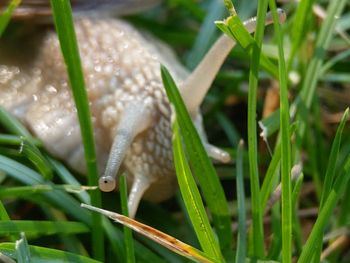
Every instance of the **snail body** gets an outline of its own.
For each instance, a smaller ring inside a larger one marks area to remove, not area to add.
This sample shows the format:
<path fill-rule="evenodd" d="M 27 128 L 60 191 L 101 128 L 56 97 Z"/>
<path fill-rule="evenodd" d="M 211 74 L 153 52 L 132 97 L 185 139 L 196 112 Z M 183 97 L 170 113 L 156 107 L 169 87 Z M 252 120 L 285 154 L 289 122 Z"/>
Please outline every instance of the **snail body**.
<path fill-rule="evenodd" d="M 176 180 L 172 163 L 170 118 L 171 110 L 163 88 L 160 73 L 160 62 L 168 66 L 177 80 L 183 79 L 188 74 L 162 43 L 153 44 L 131 26 L 120 20 L 110 18 L 104 19 L 97 17 L 81 17 L 75 21 L 75 28 L 78 41 L 92 117 L 99 170 L 104 171 L 110 150 L 117 132 L 122 133 L 121 137 L 134 137 L 124 153 L 121 171 L 128 170 L 128 181 L 133 182 L 135 174 L 150 177 L 150 181 L 158 183 L 161 187 L 155 186 L 157 190 L 150 189 L 144 198 L 154 201 L 161 201 L 171 196 L 176 188 Z M 1 55 L 0 77 L 1 89 L 0 104 L 21 120 L 43 143 L 49 152 L 66 161 L 75 170 L 85 174 L 85 160 L 79 125 L 66 71 L 56 34 L 52 30 L 31 37 L 30 43 L 22 40 L 16 50 L 27 50 L 32 54 L 22 63 L 20 53 L 15 57 L 15 50 L 8 59 Z M 11 49 L 10 44 L 6 47 L 4 43 L 0 46 L 2 51 Z M 159 45 L 163 51 L 156 50 L 155 45 Z M 117 126 L 123 121 L 122 127 Z M 125 127 L 130 125 L 135 127 Z"/>
<path fill-rule="evenodd" d="M 177 186 L 172 157 L 171 132 L 171 117 L 173 113 L 165 93 L 160 74 L 160 64 L 164 64 L 169 70 L 180 88 L 181 93 L 209 155 L 215 159 L 222 161 L 229 161 L 229 154 L 209 144 L 203 132 L 199 107 L 216 74 L 228 53 L 235 43 L 223 35 L 191 75 L 177 60 L 171 50 L 164 44 L 147 34 L 140 32 L 122 20 L 94 15 L 80 15 L 75 21 L 75 27 L 92 117 L 99 170 L 102 174 L 99 183 L 101 191 L 111 191 L 115 188 L 116 176 L 122 172 L 126 172 L 128 182 L 131 187 L 128 204 L 131 217 L 135 215 L 141 197 L 151 201 L 160 202 L 172 196 Z M 22 39 L 13 44 L 5 39 L 0 40 L 0 104 L 22 121 L 43 143 L 49 152 L 65 161 L 75 170 L 85 173 L 84 151 L 75 106 L 70 89 L 65 65 L 61 53 L 57 36 L 51 28 L 31 35 L 29 41 Z M 253 31 L 256 22 L 252 18 L 247 24 L 248 30 Z"/>

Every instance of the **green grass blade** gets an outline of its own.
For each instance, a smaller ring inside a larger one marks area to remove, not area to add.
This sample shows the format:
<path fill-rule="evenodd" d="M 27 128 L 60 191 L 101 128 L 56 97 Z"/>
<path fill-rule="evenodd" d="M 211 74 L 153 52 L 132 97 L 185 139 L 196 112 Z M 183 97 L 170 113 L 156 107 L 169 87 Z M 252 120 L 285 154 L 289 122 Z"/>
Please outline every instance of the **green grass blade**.
<path fill-rule="evenodd" d="M 224 15 L 225 8 L 221 3 L 217 1 L 212 1 L 208 9 L 208 13 L 204 21 L 201 26 L 199 33 L 197 34 L 195 42 L 192 49 L 190 51 L 186 60 L 186 65 L 191 69 L 195 68 L 204 56 L 209 49 L 213 43 L 217 34 L 217 30 L 213 22 Z M 188 3 L 190 1 L 184 0 Z"/>
<path fill-rule="evenodd" d="M 231 145 L 238 145 L 240 136 L 233 124 L 223 113 L 219 112 L 217 112 L 216 115 L 216 117 L 218 121 L 226 134 L 227 137 L 230 142 Z"/>
<path fill-rule="evenodd" d="M 9 176 L 27 185 L 31 185 L 44 184 L 53 185 L 46 181 L 37 173 L 33 170 L 7 157 L 0 155 L 0 170 Z M 55 190 L 45 193 L 45 197 L 53 203 L 78 220 L 87 224 L 91 226 L 91 221 L 86 212 L 81 211 L 80 207 L 78 202 L 65 192 Z"/>
<path fill-rule="evenodd" d="M 21 136 L 22 136 L 31 140 L 33 139 L 32 136 L 22 124 L 10 114 L 3 108 L 0 105 L 0 122 L 3 127 L 8 131 L 16 135 Z"/>
<path fill-rule="evenodd" d="M 88 98 L 87 96 L 78 48 L 74 29 L 70 3 L 68 0 L 51 0 L 51 4 L 54 18 L 55 25 L 64 59 L 66 64 L 73 95 L 77 110 L 81 131 L 84 148 L 86 164 L 87 168 L 88 182 L 90 186 L 98 185 L 98 172 L 96 162 L 95 146 L 92 126 L 91 122 Z M 102 261 L 104 260 L 104 240 L 101 220 L 101 216 L 95 213 L 92 218 L 93 222 L 92 236 L 93 244 L 92 248 L 94 257 Z M 99 191 L 93 191 L 91 194 L 91 203 L 96 206 L 101 207 L 101 195 Z"/>
<path fill-rule="evenodd" d="M 38 145 L 38 140 L 34 139 L 24 126 L 10 114 L 0 106 L 0 122 L 2 126 L 10 132 L 16 135 L 20 136 L 20 142 L 19 146 L 20 146 L 19 152 L 29 159 L 34 165 L 38 169 L 45 179 L 51 179 L 53 176 L 52 171 L 48 162 L 42 154 L 36 145 Z M 11 144 L 15 143 L 15 141 L 11 141 L 8 134 L 6 138 L 2 136 L 3 140 L 9 139 L 7 141 Z"/>
<path fill-rule="evenodd" d="M 191 13 L 196 19 L 201 21 L 202 20 L 205 18 L 206 14 L 206 12 L 195 2 L 184 0 L 178 0 L 177 3 L 177 4 L 182 6 L 185 9 Z"/>
<path fill-rule="evenodd" d="M 248 111 L 248 150 L 250 174 L 251 196 L 252 221 L 252 229 L 253 243 L 252 241 L 253 255 L 256 257 L 262 258 L 264 255 L 264 242 L 263 237 L 264 237 L 262 212 L 260 205 L 260 190 L 258 166 L 257 135 L 256 113 L 258 74 L 262 42 L 264 31 L 264 24 L 268 3 L 266 0 L 261 0 L 258 5 L 257 22 L 257 26 L 254 38 L 256 42 L 252 50 L 251 65 L 249 73 Z"/>
<path fill-rule="evenodd" d="M 66 167 L 59 162 L 47 156 L 46 157 L 51 165 L 59 178 L 66 184 L 79 187 L 81 186 L 79 181 L 71 174 Z M 79 198 L 79 200 L 88 203 L 90 203 L 90 198 L 89 194 L 85 191 L 80 191 L 75 193 Z"/>
<path fill-rule="evenodd" d="M 125 262 L 126 260 L 125 249 L 123 245 L 124 243 L 124 237 L 122 231 L 114 226 L 107 218 L 102 218 L 102 222 L 107 238 L 109 244 L 114 253 L 117 262 Z M 143 245 L 138 244 L 142 248 L 138 249 L 137 247 L 136 252 L 140 252 L 143 257 L 144 254 L 148 255 L 150 251 L 146 249 L 142 250 L 143 246 Z M 150 262 L 146 260 L 145 262 Z"/>
<path fill-rule="evenodd" d="M 251 65 L 249 73 L 248 111 L 248 148 L 250 175 L 251 189 L 252 229 L 252 235 L 253 239 L 251 243 L 254 256 L 260 258 L 264 256 L 263 228 L 262 219 L 262 212 L 260 204 L 260 188 L 258 168 L 258 164 L 256 116 L 257 86 L 260 61 L 262 66 L 270 72 L 276 77 L 278 76 L 276 66 L 263 56 L 261 56 L 261 49 L 268 1 L 263 0 L 258 2 L 257 28 L 253 39 L 246 30 L 236 13 L 233 5 L 231 1 L 224 1 L 229 10 L 232 15 L 224 22 L 216 24 L 220 29 L 231 37 L 236 39 L 237 41 L 245 50 L 249 54 L 251 59 L 250 62 Z"/>
<path fill-rule="evenodd" d="M 275 35 L 276 35 L 278 44 L 279 62 L 279 73 L 280 95 L 280 125 L 281 147 L 281 172 L 282 194 L 281 198 L 282 208 L 282 261 L 285 263 L 291 263 L 292 257 L 292 203 L 291 180 L 290 171 L 291 173 L 291 155 L 290 134 L 289 109 L 287 79 L 287 74 L 284 55 L 283 42 L 283 35 L 280 28 L 275 0 L 270 0 L 269 5 L 273 15 Z"/>
<path fill-rule="evenodd" d="M 24 137 L 20 148 L 20 152 L 29 159 L 38 170 L 43 177 L 44 179 L 51 180 L 53 177 L 53 173 L 49 163 L 41 153 L 37 147 L 29 140 L 25 138 Z"/>
<path fill-rule="evenodd" d="M 293 209 L 292 213 L 293 221 L 292 220 L 293 226 L 293 234 L 294 242 L 296 253 L 299 256 L 302 250 L 302 232 L 297 212 L 298 207 L 297 206 L 297 201 L 302 185 L 304 177 L 302 173 L 297 179 L 294 186 L 292 194 L 292 203 Z"/>
<path fill-rule="evenodd" d="M 324 204 L 324 203 L 327 198 L 332 187 L 332 185 L 335 180 L 335 174 L 337 161 L 339 152 L 342 134 L 345 125 L 348 118 L 349 112 L 349 108 L 347 108 L 344 113 L 342 117 L 341 121 L 337 129 L 336 133 L 332 146 L 324 179 L 322 195 L 321 194 L 320 208 L 322 208 Z"/>
<path fill-rule="evenodd" d="M 248 55 L 252 58 L 253 54 L 254 46 L 256 49 L 257 44 L 253 37 L 249 33 L 245 28 L 242 22 L 237 15 L 229 16 L 225 21 L 219 21 L 215 22 L 218 28 L 227 35 L 238 42 Z M 260 60 L 257 61 L 260 63 L 262 68 L 264 68 L 268 72 L 275 78 L 278 78 L 278 70 L 275 64 L 265 55 L 261 54 Z"/>
<path fill-rule="evenodd" d="M 321 75 L 324 76 L 327 72 L 329 70 L 337 63 L 341 61 L 350 56 L 350 49 L 344 50 L 346 51 L 341 52 L 330 59 L 327 62 L 323 64 L 321 71 Z"/>
<path fill-rule="evenodd" d="M 279 174 L 279 166 L 281 158 L 281 146 L 282 145 L 278 144 L 273 155 L 272 160 L 271 160 L 262 185 L 260 193 L 261 198 L 262 210 L 263 211 L 265 210 L 268 199 L 274 187 L 274 183 L 276 180 L 276 178 Z"/>
<path fill-rule="evenodd" d="M 342 117 L 342 119 L 338 127 L 332 146 L 325 175 L 324 180 L 319 209 L 321 210 L 323 208 L 324 204 L 327 199 L 332 188 L 332 186 L 335 180 L 335 174 L 341 140 L 343 130 L 349 114 L 349 108 L 347 108 Z M 318 261 L 320 257 L 323 239 L 323 233 L 321 233 L 318 243 L 317 248 L 314 252 L 314 258 Z"/>
<path fill-rule="evenodd" d="M 313 129 L 309 126 L 312 126 L 310 122 L 307 127 L 308 127 L 305 133 L 306 143 L 306 148 L 310 157 L 310 160 L 309 160 L 311 168 L 313 172 L 311 174 L 314 186 L 315 186 L 315 190 L 317 198 L 320 200 L 322 191 L 322 180 L 317 164 L 319 161 L 320 157 L 318 153 L 319 152 L 317 148 L 315 146 L 316 140 L 314 132 L 313 134 Z"/>
<path fill-rule="evenodd" d="M 300 138 L 303 138 L 305 132 L 307 119 L 307 112 L 311 107 L 312 101 L 315 95 L 316 88 L 318 80 L 321 76 L 321 71 L 325 55 L 325 52 L 329 46 L 330 42 L 335 31 L 335 26 L 337 19 L 341 14 L 345 5 L 347 2 L 347 0 L 340 0 L 338 1 L 330 1 L 328 6 L 326 19 L 323 22 L 320 30 L 317 37 L 313 56 L 307 68 L 305 76 L 300 93 L 300 101 L 298 101 L 302 110 L 298 116 L 298 134 Z"/>
<path fill-rule="evenodd" d="M 97 263 L 101 262 L 86 257 L 71 253 L 59 250 L 40 247 L 38 246 L 29 246 L 29 250 L 31 255 L 31 262 L 42 263 L 60 262 L 65 263 L 77 262 L 82 263 Z M 0 243 L 0 252 L 12 258 L 17 258 L 14 256 L 15 250 L 15 243 Z"/>
<path fill-rule="evenodd" d="M 320 211 L 318 215 L 317 219 L 307 240 L 303 248 L 302 252 L 298 261 L 298 263 L 308 263 L 312 257 L 316 247 L 318 246 L 319 242 L 318 242 L 322 237 L 323 232 L 326 225 L 329 221 L 331 217 L 337 202 L 344 192 L 350 177 L 350 157 L 348 157 L 344 166 L 344 169 L 340 176 L 337 177 L 335 182 L 327 198 L 324 203 L 324 205 Z"/>
<path fill-rule="evenodd" d="M 267 117 L 259 121 L 259 126 L 262 131 L 261 131 L 260 135 L 265 141 L 273 134 L 279 130 L 280 126 L 280 110 L 277 110 L 271 114 Z"/>
<path fill-rule="evenodd" d="M 7 198 L 11 197 L 22 198 L 29 198 L 29 197 L 37 195 L 38 196 L 44 193 L 45 193 L 56 190 L 60 190 L 77 194 L 81 193 L 89 189 L 89 187 L 85 187 L 77 185 L 57 185 L 39 184 L 35 184 L 37 185 L 30 186 L 8 187 L 0 187 L 0 198 Z"/>
<path fill-rule="evenodd" d="M 131 229 L 125 226 L 123 227 L 124 235 L 124 240 L 126 251 L 126 255 L 127 263 L 131 263 L 135 262 L 134 247 L 133 242 L 132 233 Z M 121 203 L 122 214 L 126 216 L 129 216 L 128 208 L 127 195 L 127 186 L 126 177 L 122 174 L 119 179 L 119 187 Z"/>
<path fill-rule="evenodd" d="M 0 37 L 1 37 L 5 30 L 11 18 L 13 12 L 16 8 L 21 2 L 21 0 L 11 0 L 6 9 L 4 11 L 0 16 Z"/>
<path fill-rule="evenodd" d="M 213 217 L 213 220 L 221 247 L 223 249 L 227 249 L 231 246 L 232 236 L 231 223 L 228 206 L 223 190 L 214 168 L 206 152 L 199 136 L 192 122 L 179 92 L 172 78 L 166 68 L 162 65 L 161 69 L 161 73 L 163 81 L 169 100 L 175 107 L 176 114 L 189 157 L 191 166 L 199 182 L 204 198 Z"/>
<path fill-rule="evenodd" d="M 182 147 L 181 138 L 177 121 L 176 119 L 173 124 L 173 153 L 176 172 L 181 193 L 190 218 L 198 239 L 204 252 L 210 257 L 220 262 L 222 257 L 219 246 L 212 230 L 198 189 L 186 159 L 184 151 Z"/>
<path fill-rule="evenodd" d="M 281 212 L 280 203 L 276 203 L 272 208 L 271 213 L 271 220 L 272 230 L 274 237 L 270 246 L 267 258 L 276 260 L 280 259 L 281 249 L 282 238 L 281 227 L 281 223 L 280 225 L 281 219 Z"/>
<path fill-rule="evenodd" d="M 85 224 L 78 222 L 74 222 L 56 221 L 58 222 L 50 221 L 41 221 L 19 220 L 14 220 L 10 221 L 0 221 L 0 235 L 4 236 L 5 235 L 19 234 L 21 232 L 25 232 L 28 237 L 39 236 L 43 235 L 64 234 L 72 234 L 85 233 L 89 232 L 89 228 Z"/>
<path fill-rule="evenodd" d="M 298 5 L 296 13 L 293 20 L 293 24 L 291 33 L 292 35 L 292 49 L 288 67 L 288 69 L 290 69 L 293 61 L 293 59 L 302 41 L 303 37 L 305 37 L 307 27 L 305 26 L 310 24 L 308 22 L 307 24 L 307 19 L 310 19 L 310 15 L 312 11 L 312 5 L 314 1 L 315 0 L 304 0 L 299 2 L 298 1 Z"/>
<path fill-rule="evenodd" d="M 30 255 L 29 246 L 25 235 L 23 232 L 19 235 L 21 236 L 20 240 L 17 240 L 15 245 L 16 249 L 17 262 L 20 263 L 28 263 L 32 262 L 31 253 Z"/>
<path fill-rule="evenodd" d="M 15 146 L 19 146 L 22 144 L 23 140 L 23 136 L 12 135 L 8 134 L 0 134 L 0 144 Z M 32 142 L 33 142 L 35 146 L 41 146 L 41 145 L 40 141 L 33 138 Z"/>
<path fill-rule="evenodd" d="M 246 225 L 246 218 L 245 195 L 244 186 L 243 163 L 243 156 L 244 144 L 241 140 L 237 148 L 236 169 L 237 169 L 236 176 L 237 191 L 238 213 L 238 227 L 237 242 L 236 263 L 244 263 L 246 260 L 246 232 L 247 234 Z"/>
<path fill-rule="evenodd" d="M 5 207 L 4 206 L 2 201 L 0 199 L 0 219 L 1 221 L 5 221 L 10 220 L 10 218 L 7 212 Z"/>

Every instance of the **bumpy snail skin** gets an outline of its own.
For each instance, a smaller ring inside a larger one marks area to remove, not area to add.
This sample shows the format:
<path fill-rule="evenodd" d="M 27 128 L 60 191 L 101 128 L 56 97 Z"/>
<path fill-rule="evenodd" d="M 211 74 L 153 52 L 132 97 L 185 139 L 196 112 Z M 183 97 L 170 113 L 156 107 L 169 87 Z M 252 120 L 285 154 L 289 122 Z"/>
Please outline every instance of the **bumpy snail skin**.
<path fill-rule="evenodd" d="M 171 140 L 171 127 L 170 122 L 172 111 L 164 90 L 160 74 L 160 62 L 167 67 L 180 87 L 180 91 L 190 112 L 196 127 L 210 156 L 218 160 L 226 162 L 230 159 L 227 153 L 209 144 L 206 139 L 202 124 L 202 119 L 198 109 L 203 98 L 225 58 L 235 43 L 226 37 L 220 38 L 197 68 L 191 75 L 182 67 L 168 47 L 146 34 L 139 32 L 128 24 L 120 20 L 95 16 L 80 16 L 75 22 L 75 26 L 92 115 L 99 170 L 104 171 L 99 182 L 101 190 L 110 191 L 115 188 L 117 174 L 126 171 L 128 183 L 131 187 L 128 205 L 131 218 L 135 215 L 141 197 L 156 202 L 164 200 L 172 196 L 177 186 L 172 157 Z M 85 173 L 84 150 L 82 144 L 79 125 L 76 114 L 76 110 L 69 86 L 65 67 L 56 34 L 50 29 L 33 35 L 30 42 L 20 40 L 15 45 L 4 40 L 0 41 L 0 104 L 20 119 L 42 141 L 49 152 L 67 162 L 71 167 L 80 172 Z M 255 21 L 251 19 L 247 26 L 253 30 Z"/>

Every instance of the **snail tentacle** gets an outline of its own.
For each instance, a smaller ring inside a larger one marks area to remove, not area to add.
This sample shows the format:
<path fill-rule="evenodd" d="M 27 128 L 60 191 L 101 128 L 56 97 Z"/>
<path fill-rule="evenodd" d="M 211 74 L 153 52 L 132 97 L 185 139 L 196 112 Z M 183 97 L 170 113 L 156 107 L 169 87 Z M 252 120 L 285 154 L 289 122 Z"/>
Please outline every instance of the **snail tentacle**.
<path fill-rule="evenodd" d="M 106 192 L 113 191 L 116 185 L 118 172 L 121 165 L 128 150 L 134 139 L 139 133 L 148 128 L 151 123 L 152 119 L 151 111 L 143 103 L 139 104 L 135 102 L 130 102 L 125 108 L 122 115 L 118 125 L 108 159 L 106 168 L 104 174 L 100 177 L 99 182 L 99 187 L 102 191 Z"/>
<path fill-rule="evenodd" d="M 180 87 L 180 91 L 189 112 L 195 112 L 203 101 L 204 97 L 212 84 L 218 72 L 232 48 L 236 45 L 235 41 L 225 35 L 221 35 L 210 49 L 192 73 Z M 246 28 L 251 34 L 256 30 L 256 17 L 253 17 L 244 22 Z M 282 9 L 278 9 L 279 18 L 281 23 L 286 19 L 286 14 Z M 270 11 L 267 15 L 265 23 L 267 25 L 273 23 L 272 15 Z"/>

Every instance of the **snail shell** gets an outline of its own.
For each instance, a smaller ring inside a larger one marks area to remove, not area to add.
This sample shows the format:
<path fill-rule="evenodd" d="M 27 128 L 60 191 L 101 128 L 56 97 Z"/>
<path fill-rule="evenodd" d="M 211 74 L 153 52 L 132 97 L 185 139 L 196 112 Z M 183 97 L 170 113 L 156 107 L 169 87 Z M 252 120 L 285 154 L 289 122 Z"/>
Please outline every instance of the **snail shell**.
<path fill-rule="evenodd" d="M 98 9 L 98 12 L 107 12 L 114 15 L 122 15 L 136 13 L 149 8 L 159 3 L 162 0 L 70 0 L 72 8 L 75 13 L 80 12 L 94 12 Z M 12 18 L 16 20 L 34 20 L 39 22 L 51 17 L 50 0 L 21 0 L 20 6 L 15 9 L 13 15 L 12 13 Z M 0 0 L 0 10 L 8 4 L 9 0 Z"/>
<path fill-rule="evenodd" d="M 99 171 L 104 171 L 99 182 L 101 191 L 110 191 L 115 188 L 116 175 L 126 171 L 128 183 L 131 187 L 128 204 L 131 218 L 135 215 L 141 197 L 151 201 L 160 202 L 172 196 L 177 186 L 172 157 L 171 132 L 170 122 L 172 111 L 165 93 L 160 74 L 160 63 L 164 64 L 169 70 L 180 88 L 181 93 L 209 155 L 220 161 L 229 161 L 229 154 L 209 144 L 206 139 L 199 110 L 199 106 L 221 65 L 234 44 L 232 40 L 224 36 L 219 39 L 193 73 L 189 74 L 166 45 L 147 34 L 139 32 L 132 26 L 121 20 L 95 14 L 93 15 L 80 15 L 75 21 L 75 27 L 91 111 Z M 66 161 L 74 170 L 85 173 L 84 149 L 82 143 L 78 119 L 57 37 L 53 29 L 47 29 L 19 39 L 14 43 L 8 39 L 0 39 L 0 104 L 17 117 L 42 141 L 49 152 Z M 256 20 L 252 19 L 247 22 L 247 27 L 250 31 L 254 30 Z"/>

